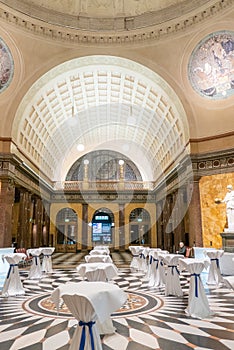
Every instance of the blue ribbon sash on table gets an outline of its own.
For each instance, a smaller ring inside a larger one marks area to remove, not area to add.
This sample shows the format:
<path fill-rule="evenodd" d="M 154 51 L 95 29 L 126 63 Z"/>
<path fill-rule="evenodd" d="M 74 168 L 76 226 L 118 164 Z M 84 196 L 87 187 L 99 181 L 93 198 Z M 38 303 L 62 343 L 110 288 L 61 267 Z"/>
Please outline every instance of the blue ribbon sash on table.
<path fill-rule="evenodd" d="M 194 273 L 190 275 L 195 277 L 195 296 L 198 297 L 198 282 L 200 278 L 200 274 L 199 274 Z"/>
<path fill-rule="evenodd" d="M 212 261 L 216 261 L 217 268 L 219 269 L 220 268 L 219 263 L 219 259 L 217 258 L 212 258 L 210 260 Z"/>
<path fill-rule="evenodd" d="M 174 275 L 174 268 L 176 270 L 177 274 L 181 275 L 180 274 L 180 273 L 176 265 L 169 265 L 167 266 L 172 268 L 172 275 Z"/>
<path fill-rule="evenodd" d="M 79 326 L 83 327 L 82 331 L 80 344 L 79 349 L 80 350 L 84 350 L 85 346 L 86 336 L 86 332 L 85 327 L 88 326 L 89 330 L 91 345 L 91 349 L 94 350 L 95 350 L 94 341 L 92 326 L 95 324 L 95 321 L 86 322 L 80 321 L 79 322 Z"/>
<path fill-rule="evenodd" d="M 9 279 L 11 273 L 11 269 L 14 274 L 14 266 L 18 266 L 18 264 L 10 264 L 7 276 L 7 279 Z"/>

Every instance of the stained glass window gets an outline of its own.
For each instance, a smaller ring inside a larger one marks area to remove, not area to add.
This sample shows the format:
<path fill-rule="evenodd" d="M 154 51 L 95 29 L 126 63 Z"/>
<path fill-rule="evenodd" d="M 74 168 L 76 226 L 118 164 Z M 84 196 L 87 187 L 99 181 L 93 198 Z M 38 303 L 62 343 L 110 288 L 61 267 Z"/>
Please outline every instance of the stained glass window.
<path fill-rule="evenodd" d="M 193 87 L 198 93 L 204 97 L 215 99 L 221 99 L 230 96 L 234 93 L 234 32 L 224 31 L 219 31 L 221 32 L 212 33 L 201 41 L 192 53 L 189 64 L 189 78 Z"/>

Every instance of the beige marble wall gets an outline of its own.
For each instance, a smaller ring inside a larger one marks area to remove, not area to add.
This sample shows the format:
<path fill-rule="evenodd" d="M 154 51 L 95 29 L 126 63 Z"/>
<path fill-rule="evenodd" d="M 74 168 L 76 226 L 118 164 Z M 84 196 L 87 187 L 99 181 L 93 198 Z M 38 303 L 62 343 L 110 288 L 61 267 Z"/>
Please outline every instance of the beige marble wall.
<path fill-rule="evenodd" d="M 234 173 L 228 173 L 226 174 L 221 174 L 209 176 L 205 176 L 201 178 L 200 183 L 200 197 L 201 201 L 202 221 L 203 240 L 203 244 L 205 247 L 209 247 L 212 241 L 212 247 L 218 248 L 222 248 L 222 240 L 220 235 L 223 231 L 226 225 L 226 206 L 224 203 L 218 204 L 214 203 L 214 199 L 217 198 L 223 199 L 226 193 L 226 187 L 229 183 L 234 186 Z"/>

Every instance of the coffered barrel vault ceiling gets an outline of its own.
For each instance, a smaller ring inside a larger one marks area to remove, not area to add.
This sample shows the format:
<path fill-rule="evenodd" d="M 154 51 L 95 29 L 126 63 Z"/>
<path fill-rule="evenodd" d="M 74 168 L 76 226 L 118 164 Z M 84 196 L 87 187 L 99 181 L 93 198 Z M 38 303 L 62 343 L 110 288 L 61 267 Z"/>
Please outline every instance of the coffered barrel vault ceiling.
<path fill-rule="evenodd" d="M 130 60 L 112 56 L 89 56 L 71 60 L 52 69 L 43 76 L 32 86 L 24 97 L 17 111 L 13 127 L 13 138 L 18 147 L 14 152 L 24 156 L 38 166 L 41 173 L 54 181 L 63 181 L 71 165 L 80 157 L 88 152 L 100 149 L 108 149 L 117 151 L 132 159 L 139 169 L 144 180 L 149 181 L 158 179 L 162 174 L 174 161 L 178 162 L 185 152 L 190 152 L 186 147 L 189 137 L 186 115 L 182 105 L 172 88 L 158 75 L 147 68 Z M 85 149 L 81 152 L 77 150 L 77 144 L 83 144 Z"/>

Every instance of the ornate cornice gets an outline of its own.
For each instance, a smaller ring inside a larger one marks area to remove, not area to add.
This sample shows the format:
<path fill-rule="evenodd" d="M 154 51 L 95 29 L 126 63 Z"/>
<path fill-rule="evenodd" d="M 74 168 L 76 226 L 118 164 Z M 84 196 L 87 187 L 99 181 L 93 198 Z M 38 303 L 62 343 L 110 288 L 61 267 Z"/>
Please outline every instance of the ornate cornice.
<path fill-rule="evenodd" d="M 194 176 L 202 177 L 203 176 L 212 175 L 222 173 L 227 173 L 234 172 L 234 149 L 232 150 L 224 151 L 220 152 L 208 153 L 200 155 L 191 155 L 192 162 L 193 168 Z"/>
<path fill-rule="evenodd" d="M 153 13 L 149 12 L 138 16 L 109 18 L 101 19 L 90 18 L 82 15 L 74 16 L 74 21 L 71 21 L 69 26 L 65 23 L 59 24 L 54 20 L 43 21 L 31 15 L 33 13 L 32 8 L 30 15 L 15 10 L 9 7 L 9 1 L 0 1 L 0 18 L 5 21 L 35 35 L 47 38 L 47 39 L 56 40 L 69 43 L 91 45 L 111 45 L 138 44 L 153 40 L 158 40 L 168 35 L 182 31 L 207 19 L 227 9 L 233 5 L 234 0 L 207 1 L 204 5 L 200 0 L 199 6 L 191 11 L 174 18 L 161 18 L 161 23 L 158 17 L 158 12 Z"/>

